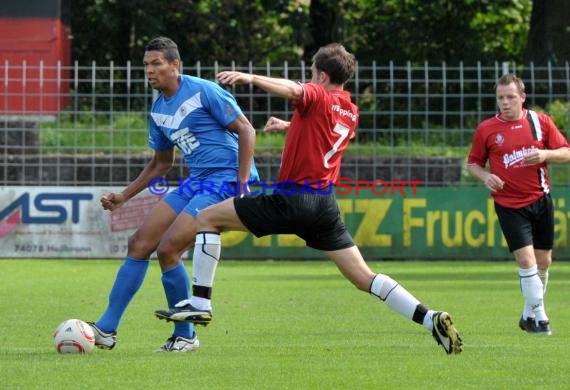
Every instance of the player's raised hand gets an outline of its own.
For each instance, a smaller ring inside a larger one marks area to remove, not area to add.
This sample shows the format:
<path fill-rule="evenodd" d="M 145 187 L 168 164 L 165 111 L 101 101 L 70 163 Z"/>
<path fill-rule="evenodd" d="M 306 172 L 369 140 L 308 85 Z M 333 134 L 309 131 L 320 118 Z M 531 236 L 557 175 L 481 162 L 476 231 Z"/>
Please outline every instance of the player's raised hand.
<path fill-rule="evenodd" d="M 285 131 L 289 128 L 290 122 L 279 119 L 275 117 L 270 117 L 267 122 L 263 130 L 267 132 L 278 131 Z"/>
<path fill-rule="evenodd" d="M 105 193 L 100 199 L 103 209 L 112 211 L 121 207 L 125 202 L 125 200 L 123 194 L 119 193 Z"/>
<path fill-rule="evenodd" d="M 235 71 L 222 71 L 217 76 L 218 80 L 223 84 L 228 84 L 232 85 L 237 84 L 247 84 L 252 83 L 254 75 Z"/>

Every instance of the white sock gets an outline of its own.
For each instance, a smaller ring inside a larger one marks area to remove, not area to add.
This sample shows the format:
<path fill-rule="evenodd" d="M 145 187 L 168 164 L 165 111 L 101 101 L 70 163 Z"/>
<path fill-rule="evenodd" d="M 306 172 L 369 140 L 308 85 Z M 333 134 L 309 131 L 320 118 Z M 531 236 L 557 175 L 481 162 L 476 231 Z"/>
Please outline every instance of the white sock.
<path fill-rule="evenodd" d="M 436 312 L 432 310 L 428 310 L 428 311 L 423 320 L 423 326 L 429 330 L 430 331 L 432 331 L 434 326 L 433 321 L 433 316 Z"/>
<path fill-rule="evenodd" d="M 525 319 L 529 318 L 534 319 L 535 317 L 535 315 L 531 307 L 526 303 L 526 299 L 523 308 L 523 318 Z"/>
<path fill-rule="evenodd" d="M 219 261 L 221 250 L 221 244 L 220 235 L 216 233 L 197 232 L 193 255 L 192 276 L 193 294 L 190 300 L 191 305 L 201 310 L 211 310 L 211 301 L 207 293 L 208 297 L 196 296 L 196 290 L 207 291 L 211 292 L 217 266 Z"/>
<path fill-rule="evenodd" d="M 523 296 L 525 299 L 525 312 L 522 316 L 531 317 L 528 312 L 529 308 L 537 321 L 548 320 L 548 318 L 545 312 L 543 298 L 543 285 L 537 273 L 537 266 L 535 265 L 527 269 L 519 268 L 520 283 Z"/>
<path fill-rule="evenodd" d="M 376 296 L 386 303 L 389 307 L 409 319 L 413 319 L 414 314 L 420 302 L 403 287 L 390 277 L 383 274 L 377 274 L 372 283 L 369 292 Z M 423 320 L 425 321 L 425 316 Z"/>
<path fill-rule="evenodd" d="M 543 285 L 543 295 L 546 293 L 549 276 L 549 270 L 548 268 L 545 270 L 538 270 L 538 275 Z"/>

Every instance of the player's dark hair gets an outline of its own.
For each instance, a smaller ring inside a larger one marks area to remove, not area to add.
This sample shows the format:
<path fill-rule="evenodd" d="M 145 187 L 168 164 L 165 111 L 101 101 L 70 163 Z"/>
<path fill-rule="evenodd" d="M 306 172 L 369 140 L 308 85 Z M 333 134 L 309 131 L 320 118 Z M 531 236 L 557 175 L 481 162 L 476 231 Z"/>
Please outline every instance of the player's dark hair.
<path fill-rule="evenodd" d="M 180 60 L 180 55 L 178 49 L 177 44 L 169 38 L 165 37 L 157 37 L 148 42 L 145 48 L 145 51 L 159 51 L 163 53 L 166 59 L 170 62 L 176 60 Z"/>
<path fill-rule="evenodd" d="M 525 86 L 523 80 L 518 77 L 514 74 L 510 73 L 507 73 L 500 77 L 497 82 L 495 86 L 495 91 L 499 85 L 506 86 L 512 83 L 514 83 L 520 95 L 524 94 L 525 92 Z"/>
<path fill-rule="evenodd" d="M 348 80 L 354 76 L 355 68 L 355 56 L 347 51 L 341 43 L 331 43 L 320 48 L 313 57 L 313 62 L 316 69 L 325 72 L 329 76 L 331 83 L 339 85 L 344 85 Z"/>

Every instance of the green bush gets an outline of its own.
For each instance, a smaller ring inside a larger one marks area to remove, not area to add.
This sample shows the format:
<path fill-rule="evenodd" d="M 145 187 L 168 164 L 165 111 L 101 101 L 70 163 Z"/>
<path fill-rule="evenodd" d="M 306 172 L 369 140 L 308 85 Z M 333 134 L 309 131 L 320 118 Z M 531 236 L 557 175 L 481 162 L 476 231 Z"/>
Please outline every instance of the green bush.
<path fill-rule="evenodd" d="M 543 111 L 547 113 L 553 120 L 557 127 L 568 137 L 570 130 L 570 102 L 566 101 L 559 100 L 555 100 L 547 105 L 545 110 L 539 106 L 535 106 L 530 109 L 537 111 Z"/>

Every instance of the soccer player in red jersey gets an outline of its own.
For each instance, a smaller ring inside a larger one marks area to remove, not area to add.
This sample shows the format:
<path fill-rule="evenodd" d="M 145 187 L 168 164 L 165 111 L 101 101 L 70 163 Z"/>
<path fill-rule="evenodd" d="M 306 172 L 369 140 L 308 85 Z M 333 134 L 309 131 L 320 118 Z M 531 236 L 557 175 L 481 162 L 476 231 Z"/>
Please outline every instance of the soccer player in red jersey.
<path fill-rule="evenodd" d="M 519 327 L 524 331 L 536 334 L 551 335 L 551 326 L 545 310 L 544 299 L 548 278 L 548 270 L 551 263 L 554 237 L 554 212 L 550 191 L 547 162 L 561 163 L 570 161 L 570 146 L 548 115 L 523 108 L 526 97 L 524 82 L 514 74 L 505 74 L 498 81 L 496 87 L 496 98 L 500 113 L 480 123 L 476 130 L 467 164 L 467 168 L 471 175 L 483 182 L 491 192 L 499 222 L 510 250 L 518 263 L 521 289 L 525 302 L 523 313 L 519 321 Z M 484 168 L 489 161 L 490 171 Z"/>
<path fill-rule="evenodd" d="M 231 71 L 222 72 L 217 76 L 220 82 L 226 84 L 252 84 L 268 92 L 291 100 L 295 110 L 290 122 L 270 117 L 265 130 L 287 130 L 277 190 L 273 194 L 243 195 L 204 209 L 197 216 L 199 226 L 193 256 L 193 294 L 190 299 L 180 302 L 173 308 L 155 311 L 157 317 L 170 321 L 206 324 L 211 321 L 211 294 L 214 276 L 220 255 L 220 232 L 230 230 L 249 231 L 258 237 L 273 234 L 295 234 L 306 241 L 308 246 L 325 252 L 328 257 L 335 262 L 341 273 L 359 289 L 377 297 L 395 311 L 427 328 L 448 354 L 462 352 L 462 340 L 447 312 L 430 310 L 422 304 L 403 287 L 387 275 L 374 273 L 368 266 L 341 219 L 337 202 L 332 191 L 326 191 L 339 175 L 342 154 L 355 133 L 358 121 L 358 108 L 351 100 L 349 92 L 344 90 L 344 84 L 354 75 L 355 57 L 339 44 L 329 44 L 319 49 L 313 58 L 311 82 L 303 84 L 289 80 Z"/>

